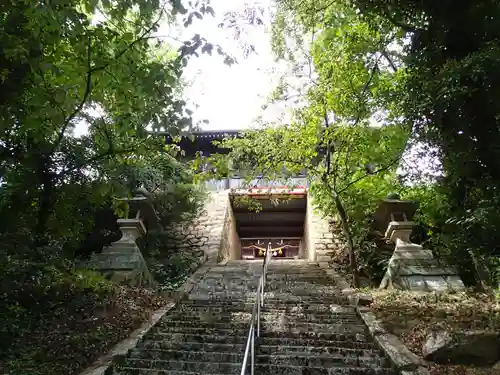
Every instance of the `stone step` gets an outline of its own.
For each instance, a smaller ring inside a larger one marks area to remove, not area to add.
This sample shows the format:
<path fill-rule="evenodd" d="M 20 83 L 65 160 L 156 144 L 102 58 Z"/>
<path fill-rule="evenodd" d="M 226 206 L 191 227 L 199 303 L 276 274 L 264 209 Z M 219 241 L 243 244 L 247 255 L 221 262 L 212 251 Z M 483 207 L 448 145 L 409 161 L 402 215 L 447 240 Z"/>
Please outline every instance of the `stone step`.
<path fill-rule="evenodd" d="M 167 349 L 169 350 L 159 349 L 153 349 L 143 350 L 133 349 L 128 354 L 130 359 L 139 359 L 155 361 L 189 361 L 206 362 L 243 363 L 244 348 L 238 350 L 234 350 L 231 352 L 218 352 L 198 351 L 186 350 L 186 351 Z"/>
<path fill-rule="evenodd" d="M 117 366 L 116 375 L 170 375 L 231 374 L 238 375 L 241 371 L 241 363 L 218 363 L 196 362 L 170 361 L 163 363 L 159 361 L 133 360 L 127 360 L 123 365 Z M 392 369 L 384 368 L 340 367 L 327 368 L 307 366 L 282 366 L 263 364 L 256 364 L 255 369 L 255 373 L 265 375 L 274 375 L 278 374 L 287 375 L 302 375 L 306 374 L 323 375 L 396 375 Z"/>
<path fill-rule="evenodd" d="M 285 285 L 277 285 L 267 284 L 264 290 L 264 294 L 277 293 L 287 294 L 294 293 L 300 293 L 300 295 L 321 295 L 325 294 L 338 296 L 342 294 L 340 291 L 331 287 L 314 285 L 310 284 L 306 285 L 297 285 L 293 284 Z M 239 293 L 244 292 L 254 297 L 258 287 L 251 285 L 237 285 L 239 286 L 232 285 L 198 284 L 191 290 L 196 291 L 209 291 L 213 293 L 231 293 L 235 292 Z"/>
<path fill-rule="evenodd" d="M 261 321 L 266 322 L 277 322 L 281 321 L 302 322 L 322 323 L 329 324 L 340 324 L 359 323 L 359 319 L 354 313 L 348 314 L 303 314 L 299 313 L 291 314 L 277 313 L 262 311 L 261 314 Z M 198 322 L 202 321 L 223 323 L 227 324 L 233 322 L 249 322 L 251 318 L 251 312 L 222 313 L 203 312 L 191 311 L 188 313 L 184 313 L 174 312 L 164 317 L 162 320 L 177 321 L 185 322 L 184 321 Z"/>
<path fill-rule="evenodd" d="M 377 355 L 363 356 L 358 356 L 356 352 L 332 353 L 316 353 L 300 352 L 264 354 L 257 351 L 256 356 L 256 363 L 275 365 L 310 366 L 327 368 L 340 366 L 373 367 L 387 367 L 386 360 Z M 161 368 L 173 361 L 192 362 L 202 362 L 235 363 L 242 364 L 243 358 L 244 350 L 231 352 L 212 352 L 168 350 L 140 350 L 134 349 L 129 352 L 129 359 L 147 360 L 156 362 L 161 362 Z"/>
<path fill-rule="evenodd" d="M 271 261 L 272 262 L 268 265 L 284 265 L 291 264 L 289 265 L 300 264 L 317 265 L 317 262 L 306 259 L 288 259 L 272 258 Z M 229 265 L 250 264 L 253 264 L 262 263 L 264 258 L 261 259 L 247 260 L 240 259 L 236 260 L 230 260 L 225 264 Z"/>
<path fill-rule="evenodd" d="M 225 329 L 203 329 L 185 328 L 177 331 L 152 328 L 143 338 L 142 342 L 151 341 L 159 341 L 170 340 L 180 342 L 195 342 L 218 343 L 234 343 L 245 344 L 248 336 L 248 329 L 241 330 Z M 339 332 L 311 332 L 289 331 L 267 331 L 263 330 L 259 339 L 267 343 L 271 339 L 286 339 L 291 340 L 291 345 L 301 345 L 292 343 L 297 343 L 301 340 L 305 342 L 312 342 L 312 340 L 332 341 L 371 342 L 371 339 L 363 333 L 354 333 L 349 331 Z M 276 341 L 281 342 L 281 340 Z"/>
<path fill-rule="evenodd" d="M 264 298 L 267 298 L 279 300 L 288 300 L 295 297 L 296 299 L 301 298 L 307 300 L 318 300 L 323 299 L 325 302 L 335 300 L 345 300 L 345 297 L 343 296 L 337 291 L 331 289 L 310 291 L 306 288 L 288 288 L 284 289 L 269 289 L 264 291 Z M 190 299 L 196 299 L 196 296 L 205 296 L 198 299 L 206 299 L 206 296 L 212 296 L 213 299 L 242 299 L 247 298 L 250 300 L 255 300 L 257 293 L 257 289 L 233 288 L 203 287 L 195 287 L 189 292 Z"/>
<path fill-rule="evenodd" d="M 355 307 L 336 304 L 310 303 L 309 304 L 301 303 L 286 303 L 282 302 L 278 303 L 273 303 L 266 299 L 262 311 L 266 312 L 292 314 L 297 312 L 310 314 L 319 313 L 329 314 L 330 313 L 355 313 Z M 195 301 L 195 303 L 189 303 L 183 304 L 175 310 L 181 312 L 187 311 L 210 312 L 214 313 L 219 312 L 223 313 L 238 312 L 251 312 L 254 306 L 254 302 L 249 302 L 244 304 L 240 303 L 212 303 L 208 300 L 203 301 Z"/>
<path fill-rule="evenodd" d="M 263 335 L 286 334 L 309 334 L 313 335 L 322 333 L 318 331 L 324 330 L 331 334 L 364 334 L 366 327 L 361 324 L 357 325 L 347 324 L 349 325 L 335 324 L 319 324 L 313 323 L 278 325 L 274 323 L 261 323 L 261 331 Z M 229 336 L 234 335 L 238 335 L 243 336 L 247 334 L 249 327 L 249 323 L 233 324 L 229 325 L 225 324 L 212 323 L 204 324 L 199 324 L 195 326 L 189 326 L 187 323 L 183 325 L 170 325 L 160 322 L 151 329 L 152 331 L 166 333 L 206 334 L 225 335 Z"/>
<path fill-rule="evenodd" d="M 345 300 L 343 296 L 340 296 L 336 293 L 326 294 L 328 293 L 318 294 L 313 294 L 311 293 L 307 294 L 307 291 L 300 291 L 290 291 L 289 293 L 279 292 L 264 292 L 264 299 L 274 299 L 278 301 L 292 301 L 296 302 L 305 301 L 311 301 L 332 302 L 341 303 Z M 236 291 L 228 291 L 220 292 L 222 291 L 203 290 L 193 289 L 189 295 L 189 298 L 194 299 L 240 299 L 246 297 L 256 298 L 256 292 Z"/>
<path fill-rule="evenodd" d="M 319 367 L 323 368 L 342 367 L 348 366 L 351 367 L 367 367 L 371 368 L 376 367 L 388 367 L 387 361 L 383 358 L 379 356 L 368 357 L 348 356 L 339 354 L 321 355 L 313 355 L 306 353 L 282 353 L 284 354 L 262 355 L 256 355 L 256 362 L 264 364 L 275 365 L 300 366 L 309 367 Z"/>
<path fill-rule="evenodd" d="M 292 304 L 286 305 L 280 304 L 272 305 L 265 303 L 262 311 L 267 312 L 287 314 L 293 314 L 297 313 L 306 314 L 328 314 L 334 316 L 334 314 L 344 314 L 348 313 L 355 314 L 355 307 L 351 306 L 344 306 L 332 304 L 332 305 L 324 304 L 316 304 L 304 305 L 298 304 L 294 305 Z"/>
<path fill-rule="evenodd" d="M 263 267 L 263 261 L 259 262 L 255 262 L 251 264 L 243 265 L 232 264 L 222 265 L 217 265 L 210 268 L 210 271 L 217 271 L 222 272 L 229 271 L 233 272 L 244 271 L 253 271 L 260 272 Z M 268 271 L 277 271 L 277 272 L 289 270 L 315 270 L 320 269 L 317 264 L 299 263 L 277 264 L 272 262 L 267 265 Z"/>
<path fill-rule="evenodd" d="M 176 342 L 171 340 L 153 341 L 148 341 L 140 342 L 137 347 L 138 349 L 147 350 L 171 350 L 169 349 L 181 350 L 207 352 L 217 352 L 221 353 L 228 352 L 244 352 L 246 344 L 242 343 L 224 343 L 226 338 L 221 336 L 218 342 L 213 343 L 209 342 L 197 342 L 193 341 L 181 342 Z"/>
<path fill-rule="evenodd" d="M 316 264 L 302 261 L 273 261 L 269 266 L 261 318 L 261 336 L 256 339 L 256 374 L 264 375 L 395 375 L 386 358 L 370 336 L 355 309 L 341 293 L 334 280 L 328 277 Z M 250 326 L 251 313 L 255 306 L 256 292 L 262 269 L 262 261 L 249 262 L 237 261 L 212 267 L 194 287 L 189 294 L 153 327 L 115 368 L 114 375 L 207 375 L 240 374 Z"/>
<path fill-rule="evenodd" d="M 324 311 L 311 311 L 303 305 L 295 305 L 279 306 L 279 308 L 273 309 L 265 303 L 261 310 L 261 315 L 264 319 L 281 318 L 286 317 L 291 319 L 295 318 L 308 321 L 339 319 L 359 319 L 354 307 L 333 305 L 320 305 Z M 205 318 L 226 320 L 231 319 L 241 319 L 250 318 L 254 304 L 246 304 L 242 306 L 232 305 L 215 305 L 213 306 L 188 304 L 190 305 L 178 305 L 169 311 L 166 317 L 174 317 L 181 320 Z"/>
<path fill-rule="evenodd" d="M 292 356 L 296 355 L 301 356 L 321 356 L 330 355 L 350 357 L 366 357 L 381 358 L 381 350 L 365 349 L 347 348 L 340 346 L 282 346 L 262 345 L 262 344 L 258 346 L 258 354 L 267 355 L 288 355 Z"/>
<path fill-rule="evenodd" d="M 297 272 L 271 273 L 266 273 L 266 282 L 290 281 L 311 282 L 316 282 L 320 284 L 333 284 L 334 282 L 331 278 L 327 277 L 322 271 L 318 270 L 313 272 L 311 271 L 301 273 Z M 202 280 L 219 281 L 241 280 L 241 281 L 258 283 L 261 273 L 254 274 L 240 273 L 211 273 L 209 272 L 204 275 Z"/>
<path fill-rule="evenodd" d="M 283 276 L 267 277 L 266 280 L 265 287 L 272 285 L 288 285 L 292 284 L 313 285 L 335 287 L 335 284 L 333 280 L 324 278 L 318 278 L 304 277 L 289 275 L 281 275 Z M 231 277 L 226 276 L 224 277 L 216 277 L 206 276 L 201 281 L 202 284 L 211 284 L 215 285 L 219 284 L 230 285 L 250 285 L 256 288 L 260 282 L 257 276 L 248 278 L 239 276 Z"/>
<path fill-rule="evenodd" d="M 281 303 L 281 304 L 290 303 L 296 304 L 299 303 L 309 303 L 330 304 L 334 303 L 339 304 L 346 303 L 346 298 L 342 296 L 332 295 L 305 295 L 279 294 L 279 299 L 277 293 L 269 294 L 271 293 L 265 293 L 264 297 L 264 301 L 266 305 Z M 250 297 L 251 299 L 246 301 L 252 302 L 255 301 L 256 293 L 246 293 L 242 292 L 218 294 L 208 293 L 197 293 L 195 292 L 188 295 L 189 300 L 208 300 L 215 304 L 217 301 L 234 300 L 241 301 L 242 299 Z"/>
<path fill-rule="evenodd" d="M 369 342 L 372 340 L 364 333 L 345 332 L 341 333 L 331 332 L 311 332 L 277 331 L 262 331 L 260 339 L 265 340 L 271 338 L 306 339 L 324 340 L 331 341 L 342 341 L 365 342 Z"/>
<path fill-rule="evenodd" d="M 245 335 L 236 335 L 228 336 L 224 334 L 199 334 L 177 333 L 168 333 L 151 330 L 144 335 L 140 342 L 140 345 L 146 345 L 153 347 L 162 347 L 169 344 L 176 345 L 180 343 L 184 343 L 193 342 L 203 344 L 222 344 L 241 345 L 245 345 L 248 337 L 248 330 Z"/>
<path fill-rule="evenodd" d="M 302 270 L 293 268 L 293 269 L 279 271 L 273 270 L 268 270 L 266 273 L 266 279 L 289 279 L 293 277 L 300 278 L 320 280 L 328 280 L 330 279 L 324 271 L 320 269 Z M 258 280 L 262 274 L 262 270 L 254 270 L 234 272 L 224 271 L 216 271 L 210 270 L 203 275 L 203 279 L 239 279 Z"/>
<path fill-rule="evenodd" d="M 228 271 L 233 272 L 243 272 L 247 271 L 260 272 L 263 267 L 263 262 L 256 263 L 244 265 L 229 264 L 225 265 L 215 265 L 209 268 L 211 273 L 213 271 L 224 272 Z M 297 263 L 290 263 L 286 265 L 282 264 L 277 264 L 269 263 L 267 266 L 268 271 L 272 271 L 301 270 L 316 270 L 321 268 L 317 264 Z"/>
<path fill-rule="evenodd" d="M 366 328 L 360 321 L 344 323 L 339 322 L 331 323 L 323 323 L 277 320 L 279 321 L 261 321 L 260 327 L 263 332 L 275 331 L 304 332 L 310 332 L 322 330 L 326 330 L 330 332 L 337 332 L 341 333 L 345 332 L 360 333 L 364 333 Z M 211 329 L 222 329 L 229 328 L 235 330 L 248 330 L 250 326 L 250 321 L 231 321 L 227 322 L 207 321 L 172 320 L 168 319 L 163 319 L 155 325 L 155 329 L 178 332 L 185 329 L 202 329 L 206 330 Z"/>
<path fill-rule="evenodd" d="M 333 341 L 309 339 L 290 340 L 285 339 L 259 338 L 258 341 L 258 350 L 260 354 L 276 354 L 300 352 L 330 354 L 334 353 L 347 354 L 354 353 L 358 356 L 362 356 L 366 357 L 380 355 L 381 352 L 374 343 L 346 341 Z M 175 350 L 186 351 L 217 352 L 221 353 L 226 352 L 237 352 L 244 351 L 246 344 L 246 339 L 234 342 L 225 343 L 227 338 L 223 336 L 212 336 L 204 338 L 207 340 L 214 340 L 214 342 L 182 341 L 166 340 L 156 341 L 148 340 L 139 342 L 137 348 L 144 350 Z M 185 336 L 186 340 L 190 340 L 189 336 Z"/>
<path fill-rule="evenodd" d="M 360 341 L 343 341 L 327 340 L 315 338 L 283 338 L 261 337 L 258 339 L 259 347 L 263 352 L 263 353 L 282 350 L 287 350 L 284 348 L 312 348 L 310 349 L 316 348 L 320 349 L 325 348 L 338 348 L 341 350 L 347 350 L 351 349 L 358 350 L 367 350 L 375 352 L 380 352 L 378 347 L 374 342 Z"/>
<path fill-rule="evenodd" d="M 323 269 L 317 268 L 308 268 L 292 267 L 294 268 L 284 269 L 268 268 L 266 275 L 268 277 L 280 277 L 301 276 L 309 278 L 322 278 L 329 279 L 326 273 Z M 263 271 L 261 267 L 253 269 L 240 269 L 240 270 L 225 268 L 215 269 L 213 268 L 209 270 L 204 274 L 204 278 L 209 278 L 210 276 L 219 277 L 249 277 L 260 277 Z"/>
<path fill-rule="evenodd" d="M 335 284 L 330 280 L 319 279 L 314 281 L 310 280 L 302 280 L 298 278 L 294 278 L 290 279 L 286 278 L 280 279 L 266 279 L 265 288 L 269 288 L 277 286 L 285 286 L 308 287 L 312 285 L 324 288 L 336 288 Z M 205 278 L 200 281 L 198 285 L 233 287 L 245 286 L 258 288 L 259 283 L 259 279 L 253 279 L 249 280 L 238 278 Z"/>

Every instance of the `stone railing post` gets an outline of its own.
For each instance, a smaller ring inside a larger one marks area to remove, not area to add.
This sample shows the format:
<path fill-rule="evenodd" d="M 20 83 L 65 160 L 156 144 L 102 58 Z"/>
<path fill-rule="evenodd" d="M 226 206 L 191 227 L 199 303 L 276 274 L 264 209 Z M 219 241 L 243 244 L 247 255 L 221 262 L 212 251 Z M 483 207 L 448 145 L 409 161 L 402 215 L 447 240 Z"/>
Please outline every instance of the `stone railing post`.
<path fill-rule="evenodd" d="M 388 263 L 386 273 L 379 288 L 427 291 L 437 291 L 464 290 L 464 285 L 455 268 L 443 265 L 435 259 L 431 251 L 425 249 L 420 245 L 411 242 L 410 237 L 415 223 L 411 221 L 418 207 L 418 202 L 400 200 L 398 196 L 396 199 L 385 199 L 378 207 L 375 214 L 375 223 L 379 229 L 385 229 L 385 237 L 395 244 L 394 252 Z"/>

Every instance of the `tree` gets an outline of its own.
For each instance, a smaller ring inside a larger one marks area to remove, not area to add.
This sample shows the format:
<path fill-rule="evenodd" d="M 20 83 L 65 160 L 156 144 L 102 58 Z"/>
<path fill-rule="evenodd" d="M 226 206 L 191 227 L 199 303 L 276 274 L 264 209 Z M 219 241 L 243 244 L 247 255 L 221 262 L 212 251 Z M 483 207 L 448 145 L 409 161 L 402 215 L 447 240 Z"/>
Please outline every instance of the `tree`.
<path fill-rule="evenodd" d="M 437 157 L 442 161 L 444 176 L 439 182 L 443 195 L 449 204 L 431 221 L 440 222 L 438 231 L 432 232 L 438 246 L 447 249 L 451 259 L 461 267 L 463 278 L 469 283 L 480 283 L 479 268 L 487 264 L 493 275 L 498 254 L 497 237 L 498 218 L 493 211 L 487 212 L 498 201 L 498 166 L 499 108 L 495 99 L 498 95 L 498 58 L 500 29 L 497 22 L 500 9 L 495 1 L 468 1 L 458 4 L 447 1 L 439 2 L 339 0 L 335 1 L 278 1 L 283 12 L 291 12 L 308 30 L 339 30 L 330 26 L 340 24 L 353 14 L 368 28 L 376 31 L 381 40 L 400 40 L 400 47 L 390 53 L 386 47 L 379 50 L 383 60 L 400 76 L 398 88 L 386 97 L 385 108 L 390 117 L 404 119 L 412 129 L 412 142 L 423 141 L 437 151 Z M 366 49 L 366 39 L 360 38 L 350 30 L 344 37 L 350 40 L 351 47 L 361 51 Z M 342 65 L 335 65 L 335 70 L 343 73 Z M 353 22 L 354 28 L 360 27 L 361 23 Z M 343 39 L 339 33 L 336 39 Z M 282 22 L 278 16 L 276 23 Z"/>
<path fill-rule="evenodd" d="M 204 3 L 190 13 L 179 1 L 163 3 L 157 0 L 139 0 L 120 2 L 82 0 L 35 3 L 20 0 L 1 5 L 0 54 L 1 89 L 0 110 L 0 176 L 2 183 L 0 194 L 0 213 L 6 222 L 2 235 L 18 233 L 20 228 L 26 228 L 33 236 L 32 246 L 41 260 L 44 256 L 40 249 L 52 239 L 71 237 L 71 225 L 60 225 L 71 217 L 81 223 L 84 218 L 71 215 L 79 199 L 91 199 L 98 205 L 117 192 L 107 173 L 111 167 L 124 163 L 135 163 L 139 155 L 163 149 L 163 140 L 150 132 L 160 129 L 176 134 L 192 126 L 180 90 L 180 80 L 183 67 L 189 58 L 200 50 L 206 54 L 213 46 L 198 35 L 175 51 L 154 34 L 162 22 L 173 19 L 176 14 L 185 14 L 187 19 L 213 13 L 213 9 Z M 89 128 L 85 135 L 74 134 L 78 127 Z M 73 237 L 78 237 L 84 229 L 77 226 Z"/>
<path fill-rule="evenodd" d="M 400 128 L 393 126 L 374 128 L 335 123 L 328 128 L 324 128 L 318 115 L 311 111 L 303 114 L 302 122 L 296 122 L 290 125 L 246 132 L 242 137 L 223 141 L 222 146 L 230 149 L 229 155 L 214 155 L 203 161 L 218 166 L 205 172 L 205 178 L 221 177 L 237 170 L 245 175 L 248 183 L 256 178 L 274 180 L 289 183 L 289 177 L 305 170 L 311 183 L 310 190 L 323 213 L 329 216 L 338 216 L 349 248 L 350 261 L 355 283 L 357 283 L 357 267 L 355 253 L 356 246 L 363 238 L 361 231 L 362 225 L 357 226 L 353 233 L 353 222 L 365 220 L 372 211 L 377 200 L 387 191 L 406 139 L 405 134 Z M 371 191 L 358 190 L 357 185 L 369 180 L 372 187 Z M 325 158 L 325 147 L 329 143 L 331 148 L 330 156 Z"/>
<path fill-rule="evenodd" d="M 273 100 L 289 100 L 292 96 L 300 98 L 298 102 L 303 106 L 295 111 L 295 122 L 291 126 L 264 130 L 256 137 L 245 135 L 252 141 L 233 140 L 226 144 L 232 149 L 229 159 L 247 161 L 247 169 L 254 171 L 253 175 L 280 174 L 283 168 L 290 171 L 305 168 L 312 180 L 311 191 L 315 196 L 319 206 L 326 215 L 338 214 L 349 251 L 350 264 L 355 284 L 358 284 L 355 250 L 363 236 L 361 228 L 366 231 L 367 209 L 374 209 L 373 204 L 390 184 L 380 182 L 388 179 L 398 166 L 408 135 L 406 123 L 393 112 L 387 115 L 393 97 L 399 94 L 401 74 L 396 67 L 393 44 L 401 43 L 402 36 L 397 34 L 391 24 L 383 23 L 376 27 L 366 22 L 354 11 L 343 5 L 333 6 L 323 13 L 308 14 L 312 2 L 280 2 L 275 20 L 273 44 L 279 58 L 287 57 L 294 65 L 293 72 L 305 72 L 307 78 L 304 83 L 294 86 L 286 81 L 296 80 L 296 74 L 291 78 L 285 77 L 273 96 Z M 369 176 L 381 174 L 379 183 L 371 186 L 373 190 L 364 194 L 356 191 L 355 186 Z M 382 114 L 382 128 L 376 129 L 369 126 L 377 114 Z M 346 193 L 366 198 L 361 201 L 349 200 Z M 300 44 L 309 38 L 308 33 L 312 42 L 308 51 Z M 352 227 L 356 219 L 366 224 L 358 226 L 354 234 Z M 289 27 L 293 22 L 286 22 L 294 19 L 299 21 L 300 27 Z M 355 212 L 363 213 L 354 218 Z M 358 205 L 366 208 L 359 211 Z M 318 156 L 318 149 L 324 151 Z"/>

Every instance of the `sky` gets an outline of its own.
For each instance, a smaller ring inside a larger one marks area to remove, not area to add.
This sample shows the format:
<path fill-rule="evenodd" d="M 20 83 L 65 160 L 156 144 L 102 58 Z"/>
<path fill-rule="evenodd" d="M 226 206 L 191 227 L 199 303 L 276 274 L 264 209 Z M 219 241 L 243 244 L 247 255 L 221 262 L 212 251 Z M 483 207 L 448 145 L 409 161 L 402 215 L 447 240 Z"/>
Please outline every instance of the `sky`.
<path fill-rule="evenodd" d="M 164 41 L 176 48 L 182 44 L 178 41 L 190 40 L 195 34 L 199 34 L 212 44 L 221 46 L 223 50 L 236 58 L 238 63 L 231 66 L 224 65 L 222 57 L 215 53 L 211 56 L 206 54 L 191 58 L 183 73 L 183 80 L 188 83 L 183 94 L 188 101 L 199 106 L 194 111 L 193 117 L 194 123 L 200 122 L 200 127 L 204 130 L 236 130 L 249 128 L 257 117 L 262 115 L 262 107 L 267 101 L 268 96 L 278 82 L 278 76 L 268 72 L 279 66 L 274 60 L 270 45 L 270 35 L 266 27 L 245 27 L 246 34 L 241 37 L 252 42 L 257 52 L 243 59 L 242 49 L 230 30 L 217 27 L 222 21 L 225 12 L 235 11 L 241 12 L 248 0 L 211 0 L 210 4 L 215 12 L 215 18 L 207 14 L 202 20 L 194 18 L 192 24 L 187 27 L 170 25 L 166 22 L 162 24 L 156 34 L 162 37 Z M 76 125 L 73 134 L 79 137 L 87 132 L 88 124 L 82 121 Z M 269 120 L 275 119 L 282 110 L 268 110 L 264 117 Z M 260 0 L 264 5 L 268 5 L 272 0 Z M 97 107 L 90 111 L 102 115 Z M 96 15 L 95 22 L 99 22 L 100 16 Z M 208 120 L 208 123 L 201 123 L 201 120 Z"/>
<path fill-rule="evenodd" d="M 205 54 L 191 58 L 184 73 L 184 79 L 190 83 L 185 91 L 186 98 L 199 105 L 194 114 L 194 120 L 208 119 L 209 123 L 202 125 L 202 129 L 207 130 L 247 129 L 262 112 L 261 108 L 266 102 L 268 96 L 277 83 L 278 75 L 269 73 L 270 69 L 279 65 L 274 60 L 270 45 L 270 35 L 267 29 L 263 27 L 245 27 L 246 34 L 243 38 L 251 41 L 257 52 L 244 59 L 238 42 L 233 38 L 231 30 L 221 28 L 217 25 L 222 22 L 224 13 L 230 11 L 237 11 L 241 12 L 244 8 L 245 0 L 212 0 L 211 5 L 215 12 L 215 18 L 207 14 L 203 20 L 194 19 L 193 24 L 186 28 L 179 28 L 170 31 L 166 24 L 157 32 L 161 35 L 169 34 L 178 39 L 185 40 L 192 38 L 195 34 L 199 34 L 213 44 L 219 44 L 224 51 L 236 57 L 239 62 L 229 67 L 222 62 L 222 58 L 215 53 L 211 56 Z M 268 114 L 272 118 L 280 113 Z M 268 4 L 269 0 L 263 2 Z"/>

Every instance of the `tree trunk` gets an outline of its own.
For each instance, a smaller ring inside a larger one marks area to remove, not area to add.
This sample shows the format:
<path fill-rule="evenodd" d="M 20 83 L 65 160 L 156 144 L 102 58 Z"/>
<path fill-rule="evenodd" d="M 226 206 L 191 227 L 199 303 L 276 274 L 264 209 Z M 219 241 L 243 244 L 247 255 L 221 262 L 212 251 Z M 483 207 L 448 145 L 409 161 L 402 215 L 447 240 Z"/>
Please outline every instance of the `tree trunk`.
<path fill-rule="evenodd" d="M 346 212 L 342 202 L 338 194 L 334 193 L 335 205 L 338 211 L 341 221 L 342 230 L 347 242 L 347 244 L 349 255 L 349 266 L 352 274 L 354 287 L 358 288 L 360 284 L 358 275 L 356 255 L 355 256 L 354 245 Z"/>
<path fill-rule="evenodd" d="M 34 232 L 34 249 L 37 260 L 43 260 L 44 256 L 42 248 L 48 244 L 48 235 L 47 237 L 48 224 L 54 202 L 53 197 L 54 191 L 54 183 L 52 175 L 47 169 L 44 162 L 44 168 L 41 173 L 42 189 L 39 196 L 40 197 L 36 224 Z"/>

